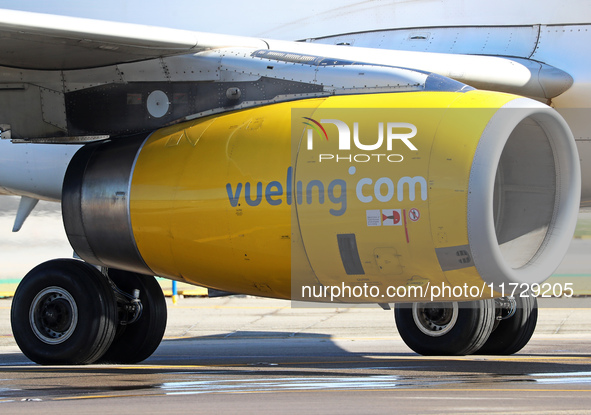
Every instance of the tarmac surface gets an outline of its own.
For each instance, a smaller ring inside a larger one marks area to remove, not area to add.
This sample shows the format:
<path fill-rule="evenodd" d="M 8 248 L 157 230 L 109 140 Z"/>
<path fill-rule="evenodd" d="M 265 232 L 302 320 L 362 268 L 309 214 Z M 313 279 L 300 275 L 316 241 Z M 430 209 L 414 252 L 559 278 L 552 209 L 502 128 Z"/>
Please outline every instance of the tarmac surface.
<path fill-rule="evenodd" d="M 456 413 L 527 413 L 568 414 L 591 413 L 591 327 L 588 323 L 591 312 L 591 298 L 543 301 L 537 330 L 532 340 L 519 354 L 507 356 L 421 357 L 410 351 L 397 334 L 392 312 L 376 308 L 292 308 L 290 302 L 250 297 L 226 297 L 222 298 L 186 298 L 173 305 L 168 298 L 169 322 L 164 341 L 152 357 L 138 365 L 41 366 L 31 363 L 20 353 L 11 335 L 9 317 L 11 299 L 0 300 L 0 414 L 44 413 L 237 413 L 397 413 L 420 414 Z"/>
<path fill-rule="evenodd" d="M 173 305 L 168 298 L 169 322 L 164 341 L 152 357 L 139 365 L 40 366 L 32 363 L 20 352 L 12 337 L 10 326 L 10 299 L 0 299 L 0 414 L 159 413 L 324 413 L 352 414 L 367 413 L 436 414 L 442 413 L 565 414 L 591 413 L 591 297 L 542 301 L 538 326 L 530 343 L 514 356 L 421 357 L 408 349 L 397 333 L 392 311 L 384 311 L 377 307 L 341 308 L 292 308 L 290 302 L 249 297 L 186 298 Z M 18 234 L 10 233 L 18 199 L 2 197 L 0 206 L 0 295 L 11 295 L 24 274 L 38 263 L 57 257 L 71 257 L 71 251 L 61 223 L 59 205 L 41 202 Z M 591 213 L 581 213 L 581 237 L 573 240 L 566 258 L 549 282 L 562 284 L 572 282 L 578 295 L 591 295 Z"/>

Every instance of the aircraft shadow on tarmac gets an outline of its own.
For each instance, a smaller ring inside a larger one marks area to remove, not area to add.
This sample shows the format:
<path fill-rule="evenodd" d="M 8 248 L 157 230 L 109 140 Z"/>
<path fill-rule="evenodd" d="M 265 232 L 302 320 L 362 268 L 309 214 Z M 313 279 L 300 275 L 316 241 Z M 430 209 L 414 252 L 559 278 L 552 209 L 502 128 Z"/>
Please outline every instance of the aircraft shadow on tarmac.
<path fill-rule="evenodd" d="M 230 333 L 173 339 L 166 339 L 152 357 L 146 360 L 146 364 L 178 366 L 189 365 L 224 365 L 276 367 L 273 373 L 281 372 L 278 367 L 288 366 L 292 369 L 300 368 L 311 369 L 377 368 L 387 370 L 422 372 L 447 372 L 473 374 L 504 375 L 523 375 L 533 373 L 575 373 L 591 371 L 591 354 L 560 353 L 527 353 L 527 349 L 523 352 L 509 356 L 421 356 L 409 351 L 375 352 L 375 347 L 371 347 L 374 351 L 350 351 L 339 346 L 329 334 L 280 332 L 276 331 L 238 331 Z M 179 344 L 187 345 L 179 351 Z M 401 349 L 400 345 L 390 349 Z"/>
<path fill-rule="evenodd" d="M 67 398 L 92 394 L 149 393 L 193 393 L 216 392 L 220 390 L 237 391 L 338 388 L 444 388 L 452 386 L 465 388 L 498 385 L 492 387 L 537 387 L 548 383 L 561 384 L 566 382 L 591 384 L 591 354 L 535 354 L 523 353 L 511 356 L 431 357 L 418 356 L 414 353 L 394 350 L 390 353 L 345 350 L 327 334 L 266 331 L 238 331 L 230 333 L 164 340 L 155 354 L 144 362 L 134 365 L 44 366 L 25 363 L 25 357 L 19 353 L 4 353 L 0 365 L 0 379 L 10 382 L 0 382 L 0 397 L 8 399 L 27 399 L 42 395 L 46 399 Z M 370 340 L 354 349 L 377 348 Z M 402 349 L 399 344 L 389 349 Z"/>
<path fill-rule="evenodd" d="M 411 352 L 354 352 L 341 348 L 328 334 L 267 331 L 237 331 L 229 333 L 202 336 L 165 339 L 152 357 L 136 365 L 124 365 L 125 371 L 147 374 L 153 372 L 172 371 L 176 372 L 202 370 L 221 372 L 225 371 L 225 366 L 232 367 L 232 373 L 236 374 L 239 368 L 269 367 L 269 373 L 280 377 L 286 374 L 282 368 L 289 368 L 289 374 L 294 375 L 301 370 L 309 374 L 311 369 L 321 369 L 323 374 L 335 368 L 334 376 L 359 376 L 358 372 L 344 373 L 342 369 L 371 369 L 419 372 L 439 372 L 487 375 L 524 375 L 534 373 L 572 373 L 591 372 L 591 354 L 555 353 L 521 353 L 509 356 L 421 356 Z M 23 364 L 26 359 L 21 353 L 4 353 L 0 365 L 0 373 L 19 371 L 48 373 L 55 370 L 63 373 L 69 369 L 77 373 L 106 373 L 120 371 L 122 365 L 58 366 L 42 366 L 27 362 Z"/>

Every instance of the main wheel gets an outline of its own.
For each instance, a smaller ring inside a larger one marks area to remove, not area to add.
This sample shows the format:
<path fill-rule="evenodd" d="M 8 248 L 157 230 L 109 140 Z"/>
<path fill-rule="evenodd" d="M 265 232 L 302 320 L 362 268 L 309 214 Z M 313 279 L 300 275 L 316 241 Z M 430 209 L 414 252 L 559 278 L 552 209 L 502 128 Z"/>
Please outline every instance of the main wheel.
<path fill-rule="evenodd" d="M 477 354 L 507 355 L 515 353 L 522 349 L 529 341 L 534 332 L 537 323 L 538 311 L 536 298 L 532 296 L 523 297 L 519 296 L 512 298 L 507 298 L 512 304 L 510 316 L 498 321 L 493 331 L 484 345 L 478 350 Z M 499 317 L 503 317 L 502 313 L 498 313 Z"/>
<path fill-rule="evenodd" d="M 109 269 L 109 276 L 119 289 L 130 294 L 136 289 L 140 292 L 139 298 L 142 304 L 142 313 L 138 320 L 130 324 L 118 325 L 115 339 L 108 350 L 101 359 L 102 362 L 132 364 L 142 361 L 151 356 L 159 345 L 165 332 L 167 320 L 167 309 L 165 299 L 160 286 L 153 276 L 147 276 L 135 273 L 113 269 Z M 130 317 L 120 312 L 120 318 L 126 320 Z"/>
<path fill-rule="evenodd" d="M 11 324 L 14 337 L 22 352 L 32 361 L 42 364 L 89 364 L 100 358 L 110 345 L 115 335 L 117 309 L 114 295 L 106 278 L 94 267 L 84 262 L 72 259 L 59 259 L 46 262 L 36 267 L 27 274 L 18 286 L 13 301 L 11 312 Z"/>
<path fill-rule="evenodd" d="M 414 351 L 423 355 L 461 355 L 472 354 L 486 342 L 493 328 L 495 315 L 494 300 L 481 300 L 468 302 L 449 302 L 396 304 L 394 313 L 397 327 L 404 342 Z"/>

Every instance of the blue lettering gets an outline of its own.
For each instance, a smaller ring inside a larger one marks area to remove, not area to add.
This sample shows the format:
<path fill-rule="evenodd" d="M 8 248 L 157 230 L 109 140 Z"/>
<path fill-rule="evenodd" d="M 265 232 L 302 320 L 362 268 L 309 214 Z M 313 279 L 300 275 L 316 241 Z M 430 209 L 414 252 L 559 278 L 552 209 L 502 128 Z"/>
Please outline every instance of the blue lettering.
<path fill-rule="evenodd" d="M 236 187 L 236 193 L 234 194 L 232 190 L 232 186 L 229 182 L 227 185 L 226 183 L 226 188 L 229 200 L 232 207 L 234 207 L 238 206 L 239 197 L 241 192 L 242 187 L 242 183 L 238 183 Z"/>
<path fill-rule="evenodd" d="M 263 194 L 262 193 L 262 183 L 258 182 L 256 186 L 257 191 L 257 195 L 256 199 L 252 200 L 250 196 L 252 195 L 250 193 L 251 185 L 248 181 L 245 185 L 245 194 L 244 192 L 246 203 L 251 206 L 257 206 L 261 203 Z"/>
<path fill-rule="evenodd" d="M 281 184 L 277 181 L 272 181 L 266 186 L 265 195 L 266 200 L 270 205 L 275 206 L 282 204 L 282 199 L 273 199 L 272 196 L 279 196 L 283 195 L 283 189 Z M 277 190 L 273 190 L 274 187 Z"/>
<path fill-rule="evenodd" d="M 256 182 L 256 189 L 252 189 L 254 183 L 248 182 L 236 184 L 235 190 L 230 183 L 225 184 L 229 202 L 232 207 L 240 206 L 240 200 L 242 192 L 247 205 L 255 207 L 260 205 L 264 198 L 270 206 L 280 206 L 283 202 L 283 194 L 288 205 L 295 204 L 301 205 L 305 202 L 309 205 L 316 201 L 320 204 L 324 204 L 326 195 L 332 205 L 328 212 L 333 216 L 341 216 L 345 214 L 348 206 L 347 195 L 347 182 L 342 179 L 334 179 L 326 186 L 321 180 L 315 179 L 305 184 L 301 181 L 294 181 L 294 172 L 292 167 L 288 167 L 285 178 L 285 183 L 276 180 L 269 182 L 263 187 L 263 182 Z M 374 182 L 371 178 L 360 178 L 355 185 L 355 191 L 350 194 L 362 203 L 373 203 L 377 202 L 386 203 L 392 200 L 397 188 L 398 201 L 409 200 L 414 201 L 418 192 L 423 201 L 427 200 L 428 196 L 427 180 L 422 176 L 404 176 L 395 181 L 388 177 L 381 177 Z M 356 167 L 350 167 L 348 171 L 350 175 L 356 174 Z M 386 193 L 383 192 L 386 184 Z M 409 191 L 404 192 L 407 186 Z M 419 189 L 415 189 L 418 183 Z M 295 193 L 293 190 L 295 182 Z"/>
<path fill-rule="evenodd" d="M 347 208 L 346 182 L 341 179 L 335 179 L 329 184 L 328 189 L 328 196 L 331 202 L 336 204 L 339 203 L 341 204 L 341 208 L 337 210 L 333 209 L 329 209 L 329 213 L 335 216 L 340 216 L 344 214 Z M 334 190 L 336 186 L 340 186 L 339 196 L 335 196 Z"/>
<path fill-rule="evenodd" d="M 314 185 L 318 187 L 318 195 L 319 203 L 322 204 L 324 203 L 324 184 L 319 180 L 313 180 L 308 183 L 308 184 L 306 188 L 306 200 L 307 204 L 311 204 L 313 199 L 312 194 Z"/>
<path fill-rule="evenodd" d="M 286 188 L 286 196 L 287 204 L 291 206 L 292 200 L 292 184 L 293 170 L 291 166 L 287 168 Z"/>

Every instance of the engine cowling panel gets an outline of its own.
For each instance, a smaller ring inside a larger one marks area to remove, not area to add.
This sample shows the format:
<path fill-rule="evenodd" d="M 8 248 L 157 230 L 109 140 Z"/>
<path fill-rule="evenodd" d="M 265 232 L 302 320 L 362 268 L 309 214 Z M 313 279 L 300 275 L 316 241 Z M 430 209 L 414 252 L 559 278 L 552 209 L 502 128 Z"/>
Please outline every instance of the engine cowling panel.
<path fill-rule="evenodd" d="M 555 270 L 565 252 L 576 221 L 580 175 L 574 141 L 564 121 L 553 110 L 536 102 L 506 94 L 471 91 L 467 92 L 422 92 L 341 96 L 276 104 L 193 121 L 156 131 L 145 139 L 128 140 L 126 159 L 114 164 L 112 150 L 126 139 L 99 144 L 97 150 L 77 153 L 66 175 L 63 204 L 66 229 L 75 251 L 89 262 L 169 277 L 226 291 L 301 300 L 301 286 L 377 286 L 385 293 L 385 287 L 423 284 L 474 285 L 543 281 Z M 410 297 L 392 299 L 344 298 L 340 300 L 382 302 L 416 300 Z M 349 130 L 350 150 L 340 148 L 346 141 L 345 124 Z M 355 141 L 355 122 L 360 139 Z"/>

